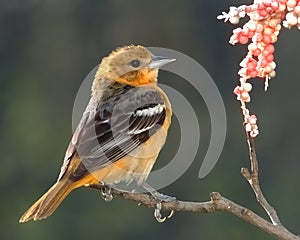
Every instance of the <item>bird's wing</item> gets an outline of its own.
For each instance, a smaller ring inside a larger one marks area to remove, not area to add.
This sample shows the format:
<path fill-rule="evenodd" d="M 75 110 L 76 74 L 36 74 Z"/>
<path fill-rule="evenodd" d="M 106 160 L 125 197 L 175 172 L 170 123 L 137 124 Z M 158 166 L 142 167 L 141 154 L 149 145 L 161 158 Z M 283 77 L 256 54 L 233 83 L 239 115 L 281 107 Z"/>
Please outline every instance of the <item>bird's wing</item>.
<path fill-rule="evenodd" d="M 137 87 L 131 88 L 125 87 L 122 89 L 118 88 L 118 94 L 114 94 L 106 99 L 97 109 L 92 118 L 90 112 L 88 117 L 84 117 L 76 131 L 67 151 L 69 157 L 65 157 L 69 159 L 76 152 L 82 161 L 80 165 L 73 174 L 74 180 L 79 179 L 88 173 L 99 169 L 117 161 L 131 152 L 141 144 L 149 139 L 162 125 L 166 116 L 166 108 L 162 94 L 158 91 L 151 87 Z M 67 164 L 68 160 L 64 160 Z"/>
<path fill-rule="evenodd" d="M 72 158 L 76 152 L 76 144 L 78 144 L 78 140 L 79 140 L 83 131 L 82 131 L 85 127 L 87 122 L 90 115 L 90 112 L 86 111 L 87 112 L 84 112 L 82 117 L 75 131 L 69 144 L 65 154 L 64 161 L 61 167 L 60 173 L 57 180 L 58 181 L 61 179 L 67 170 L 67 169 Z"/>

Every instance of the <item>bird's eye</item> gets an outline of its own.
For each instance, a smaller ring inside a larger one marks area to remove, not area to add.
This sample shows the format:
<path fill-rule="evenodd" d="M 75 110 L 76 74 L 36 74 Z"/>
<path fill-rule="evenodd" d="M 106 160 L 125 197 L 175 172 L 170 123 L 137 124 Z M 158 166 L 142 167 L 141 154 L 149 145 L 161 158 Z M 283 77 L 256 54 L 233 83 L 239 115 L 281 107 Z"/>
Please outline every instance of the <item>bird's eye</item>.
<path fill-rule="evenodd" d="M 135 68 L 138 68 L 140 65 L 140 61 L 138 60 L 132 60 L 130 63 L 131 66 Z"/>

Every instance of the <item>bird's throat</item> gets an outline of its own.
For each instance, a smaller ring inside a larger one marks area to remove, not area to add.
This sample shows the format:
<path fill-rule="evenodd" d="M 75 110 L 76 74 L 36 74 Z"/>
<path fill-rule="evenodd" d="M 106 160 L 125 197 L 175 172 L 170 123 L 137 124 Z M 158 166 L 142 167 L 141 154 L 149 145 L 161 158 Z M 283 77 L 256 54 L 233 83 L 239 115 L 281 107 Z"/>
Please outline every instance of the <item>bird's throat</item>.
<path fill-rule="evenodd" d="M 156 83 L 157 81 L 157 70 L 155 69 L 141 69 L 141 70 L 129 72 L 125 74 L 118 78 L 117 77 L 117 81 L 122 83 L 134 86 L 138 86 L 140 85 L 152 83 Z"/>

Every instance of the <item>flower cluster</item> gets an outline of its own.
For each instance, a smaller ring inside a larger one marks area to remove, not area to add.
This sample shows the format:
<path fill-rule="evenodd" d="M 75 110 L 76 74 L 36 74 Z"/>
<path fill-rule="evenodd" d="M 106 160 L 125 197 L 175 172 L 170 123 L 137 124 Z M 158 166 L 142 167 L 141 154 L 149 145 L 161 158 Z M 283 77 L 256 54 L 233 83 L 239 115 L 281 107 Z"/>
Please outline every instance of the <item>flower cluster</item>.
<path fill-rule="evenodd" d="M 257 136 L 259 132 L 258 133 L 257 119 L 255 115 L 246 115 L 247 117 L 245 119 L 245 128 L 247 132 L 249 132 L 251 137 L 253 137 Z"/>
<path fill-rule="evenodd" d="M 240 63 L 240 69 L 238 73 L 240 77 L 240 85 L 235 88 L 234 92 L 241 103 L 244 117 L 246 130 L 253 137 L 258 136 L 258 128 L 256 124 L 257 119 L 254 115 L 250 115 L 249 111 L 246 107 L 246 103 L 250 102 L 251 100 L 249 92 L 251 91 L 252 87 L 248 80 L 252 78 L 260 78 L 265 80 L 265 90 L 267 90 L 270 79 L 276 76 L 275 67 L 276 69 L 276 64 L 274 60 L 274 53 L 275 49 L 274 44 L 277 40 L 282 25 L 287 28 L 290 28 L 296 25 L 300 30 L 300 0 L 254 0 L 253 4 L 249 5 L 244 5 L 237 7 L 230 7 L 228 13 L 224 12 L 216 18 L 235 24 L 238 24 L 240 19 L 246 16 L 250 19 L 241 27 L 234 29 L 229 42 L 233 45 L 237 43 L 244 44 L 248 44 L 248 52 L 244 59 Z"/>

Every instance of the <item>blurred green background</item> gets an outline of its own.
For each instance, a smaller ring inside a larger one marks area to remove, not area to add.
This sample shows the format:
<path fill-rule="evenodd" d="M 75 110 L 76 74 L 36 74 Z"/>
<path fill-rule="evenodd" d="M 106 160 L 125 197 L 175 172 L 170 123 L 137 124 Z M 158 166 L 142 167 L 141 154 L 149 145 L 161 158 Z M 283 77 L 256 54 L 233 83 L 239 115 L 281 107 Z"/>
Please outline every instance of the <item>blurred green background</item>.
<path fill-rule="evenodd" d="M 73 102 L 80 84 L 87 74 L 114 48 L 132 43 L 173 49 L 189 55 L 202 65 L 213 78 L 221 93 L 226 107 L 227 117 L 227 136 L 225 146 L 217 165 L 205 179 L 198 179 L 198 172 L 209 141 L 209 117 L 202 99 L 177 77 L 170 85 L 182 90 L 194 105 L 200 120 L 201 134 L 201 146 L 197 158 L 187 172 L 173 184 L 160 191 L 184 200 L 205 201 L 209 199 L 209 192 L 216 191 L 264 216 L 265 214 L 257 203 L 248 185 L 239 172 L 241 167 L 248 166 L 248 158 L 239 105 L 231 91 L 237 83 L 238 64 L 246 52 L 245 46 L 230 47 L 228 40 L 233 27 L 216 20 L 216 16 L 231 5 L 240 4 L 240 1 L 191 1 L 85 0 L 0 0 L 0 87 L 1 91 L 0 146 L 1 157 L 0 184 L 1 198 L 0 213 L 0 235 L 1 239 L 162 239 L 272 239 L 270 236 L 228 213 L 199 214 L 191 213 L 175 213 L 174 217 L 161 225 L 154 220 L 152 210 L 121 199 L 115 199 L 110 203 L 103 202 L 96 190 L 80 188 L 71 194 L 51 217 L 44 221 L 19 224 L 18 220 L 22 213 L 49 188 L 56 179 L 67 145 L 72 133 L 71 127 Z M 277 77 L 272 81 L 268 92 L 264 93 L 262 80 L 255 80 L 251 109 L 259 118 L 260 135 L 257 139 L 257 150 L 260 163 L 261 184 L 266 196 L 278 211 L 283 223 L 293 232 L 300 233 L 299 180 L 300 165 L 299 156 L 299 124 L 300 120 L 299 95 L 300 85 L 299 76 L 299 33 L 296 28 L 289 31 L 283 29 L 276 47 Z M 168 152 L 174 151 L 179 138 L 175 120 L 167 143 L 159 159 L 158 166 L 168 161 Z M 161 79 L 172 76 L 162 72 Z"/>

